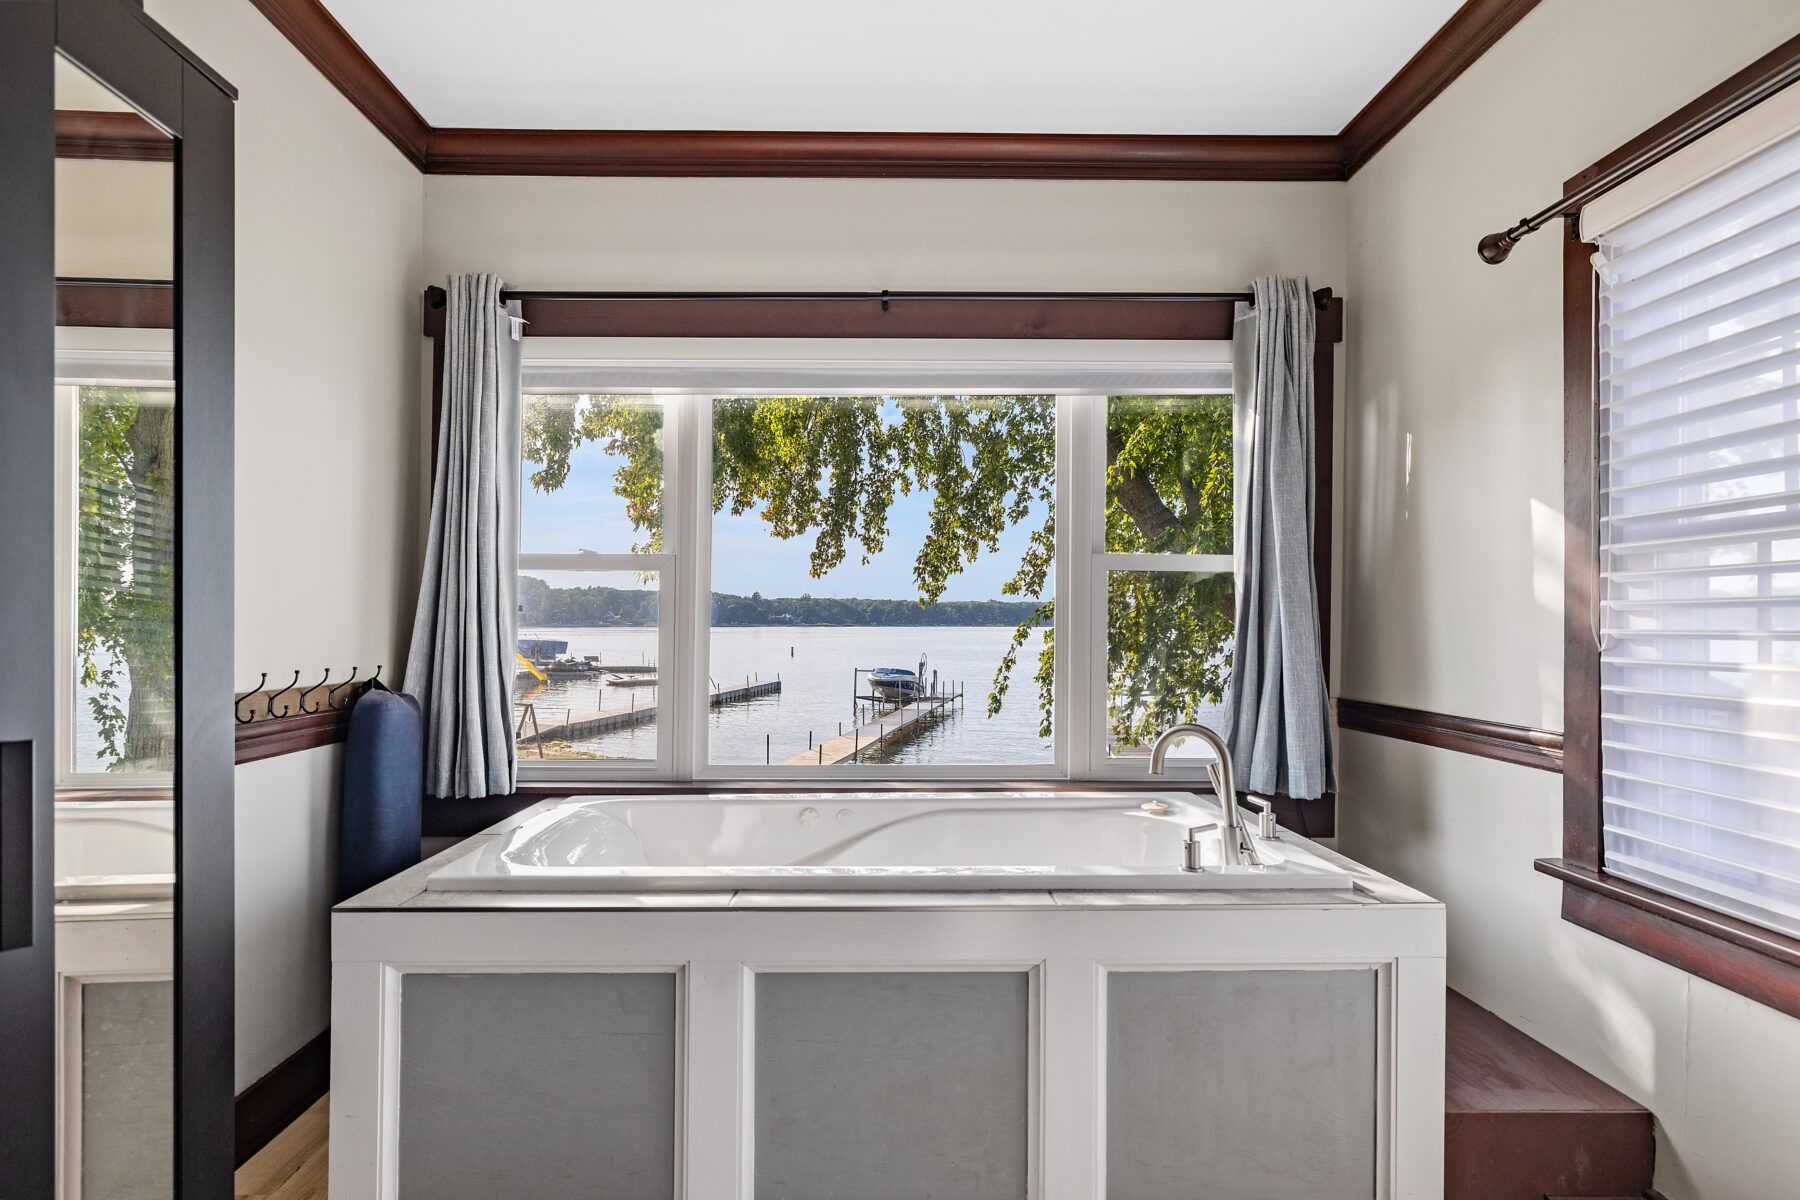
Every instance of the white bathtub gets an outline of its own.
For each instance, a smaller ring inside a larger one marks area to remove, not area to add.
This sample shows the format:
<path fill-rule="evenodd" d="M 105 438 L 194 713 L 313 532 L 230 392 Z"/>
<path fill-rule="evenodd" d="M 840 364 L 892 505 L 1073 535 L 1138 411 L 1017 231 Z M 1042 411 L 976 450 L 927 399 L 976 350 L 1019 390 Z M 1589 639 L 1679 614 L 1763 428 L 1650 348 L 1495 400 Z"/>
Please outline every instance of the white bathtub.
<path fill-rule="evenodd" d="M 1186 792 L 1049 792 L 817 793 L 788 797 L 741 793 L 616 799 L 574 797 L 541 806 L 503 837 L 491 838 L 429 875 L 426 890 L 474 892 L 820 891 L 1167 890 L 1305 889 L 1346 891 L 1353 887 L 1346 873 L 1292 838 L 1254 839 L 1262 866 L 1222 866 L 1215 804 Z M 1187 829 L 1212 823 L 1216 829 L 1202 836 L 1203 871 L 1182 869 Z"/>
<path fill-rule="evenodd" d="M 174 804 L 172 800 L 123 800 L 107 801 L 59 802 L 54 809 L 55 895 L 58 901 L 101 901 L 165 899 L 174 895 Z"/>

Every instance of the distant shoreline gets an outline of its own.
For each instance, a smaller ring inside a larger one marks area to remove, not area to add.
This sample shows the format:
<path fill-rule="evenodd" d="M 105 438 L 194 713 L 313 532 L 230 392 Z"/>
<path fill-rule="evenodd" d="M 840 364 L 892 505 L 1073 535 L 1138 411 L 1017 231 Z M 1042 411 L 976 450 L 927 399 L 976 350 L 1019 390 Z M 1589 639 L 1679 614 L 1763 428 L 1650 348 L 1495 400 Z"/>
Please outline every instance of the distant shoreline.
<path fill-rule="evenodd" d="M 1040 602 L 1011 600 L 945 601 L 925 607 L 913 599 L 797 596 L 783 597 L 745 596 L 714 592 L 711 605 L 712 626 L 724 628 L 832 628 L 1015 627 L 1032 619 Z M 652 590 L 603 587 L 557 588 L 526 574 L 519 579 L 519 625 L 529 627 L 556 628 L 642 628 L 656 625 L 658 593 Z"/>

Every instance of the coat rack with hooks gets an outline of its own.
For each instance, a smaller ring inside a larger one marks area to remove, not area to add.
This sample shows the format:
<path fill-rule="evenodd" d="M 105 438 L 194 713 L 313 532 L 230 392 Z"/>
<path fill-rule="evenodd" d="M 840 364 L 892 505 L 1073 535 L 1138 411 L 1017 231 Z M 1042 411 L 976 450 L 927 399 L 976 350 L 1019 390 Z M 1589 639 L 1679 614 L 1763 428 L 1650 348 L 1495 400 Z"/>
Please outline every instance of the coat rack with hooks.
<path fill-rule="evenodd" d="M 292 680 L 285 685 L 270 688 L 268 672 L 262 673 L 256 687 L 234 696 L 235 718 L 239 725 L 281 720 L 347 710 L 356 699 L 373 688 L 388 688 L 380 678 L 383 667 L 379 664 L 369 677 L 358 679 L 359 667 L 351 667 L 346 677 L 334 683 L 332 679 L 336 669 L 326 668 L 318 682 L 303 687 L 301 670 L 294 671 Z"/>

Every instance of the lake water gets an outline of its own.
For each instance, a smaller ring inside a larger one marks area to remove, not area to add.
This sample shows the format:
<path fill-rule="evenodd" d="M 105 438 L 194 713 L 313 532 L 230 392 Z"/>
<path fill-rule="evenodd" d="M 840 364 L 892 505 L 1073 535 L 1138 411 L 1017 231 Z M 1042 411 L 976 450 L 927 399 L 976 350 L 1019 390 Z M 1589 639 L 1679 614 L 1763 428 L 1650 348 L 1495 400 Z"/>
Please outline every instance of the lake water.
<path fill-rule="evenodd" d="M 1037 630 L 1020 650 L 1002 710 L 992 718 L 986 715 L 988 690 L 1013 632 L 1012 627 L 776 627 L 722 627 L 712 630 L 710 677 L 721 685 L 780 678 L 781 693 L 710 709 L 708 728 L 711 763 L 736 765 L 778 763 L 807 750 L 809 733 L 816 742 L 850 730 L 857 718 L 852 693 L 852 669 L 888 666 L 916 669 L 922 655 L 942 686 L 962 682 L 967 700 L 955 715 L 926 726 L 912 739 L 885 752 L 882 762 L 945 764 L 1050 764 L 1053 760 L 1052 741 L 1038 734 L 1040 718 L 1034 674 L 1043 633 Z M 565 710 L 581 713 L 655 702 L 659 687 L 619 687 L 596 680 L 555 680 L 543 685 L 516 684 L 518 697 L 533 702 L 543 728 L 561 723 Z M 571 656 L 600 655 L 603 664 L 655 662 L 657 634 L 653 628 L 532 629 L 520 628 L 519 636 L 567 639 Z M 653 758 L 656 730 L 648 723 L 575 742 L 570 749 L 583 757 Z"/>

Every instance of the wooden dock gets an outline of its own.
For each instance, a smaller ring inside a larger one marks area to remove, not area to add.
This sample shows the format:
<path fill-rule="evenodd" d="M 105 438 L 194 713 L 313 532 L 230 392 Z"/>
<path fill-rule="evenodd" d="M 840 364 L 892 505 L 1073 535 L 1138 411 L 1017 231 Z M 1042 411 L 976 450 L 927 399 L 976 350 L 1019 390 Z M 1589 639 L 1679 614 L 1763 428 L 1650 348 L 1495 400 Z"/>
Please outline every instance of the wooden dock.
<path fill-rule="evenodd" d="M 543 713 L 538 714 L 539 728 L 531 731 L 528 717 L 518 732 L 517 741 L 520 746 L 545 742 L 577 740 L 656 720 L 657 708 L 655 702 L 580 714 L 568 714 L 563 722 L 555 724 L 545 723 Z M 710 694 L 709 703 L 715 707 L 781 693 L 781 681 L 777 679 L 772 681 L 755 681 L 715 688 Z"/>
<path fill-rule="evenodd" d="M 834 765 L 858 760 L 871 751 L 889 748 L 909 740 L 931 722 L 954 712 L 962 700 L 962 691 L 923 697 L 888 710 L 849 732 L 822 742 L 811 749 L 786 759 L 783 765 Z"/>

